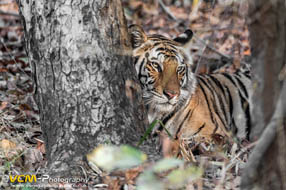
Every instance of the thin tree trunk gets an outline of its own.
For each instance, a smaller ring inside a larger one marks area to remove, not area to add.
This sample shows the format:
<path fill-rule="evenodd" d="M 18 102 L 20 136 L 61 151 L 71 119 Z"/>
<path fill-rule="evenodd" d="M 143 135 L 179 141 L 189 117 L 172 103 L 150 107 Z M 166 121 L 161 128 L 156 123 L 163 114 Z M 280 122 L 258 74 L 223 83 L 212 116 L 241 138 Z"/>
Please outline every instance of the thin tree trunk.
<path fill-rule="evenodd" d="M 249 11 L 250 33 L 250 37 L 252 49 L 253 60 L 252 64 L 253 82 L 254 91 L 253 100 L 252 120 L 253 128 L 250 135 L 252 140 L 257 139 L 262 133 L 257 145 L 251 154 L 243 173 L 241 184 L 241 189 L 246 190 L 258 189 L 277 190 L 281 190 L 286 189 L 286 82 L 285 84 L 286 75 L 286 5 L 284 0 L 270 1 L 266 0 L 249 1 L 250 7 Z"/>
<path fill-rule="evenodd" d="M 20 10 L 25 20 L 25 35 L 28 54 L 35 76 L 36 91 L 35 96 L 40 111 L 41 125 L 43 131 L 46 148 L 50 174 L 64 176 L 72 174 L 77 175 L 78 171 L 75 165 L 81 164 L 83 156 L 98 144 L 108 143 L 118 144 L 123 143 L 133 144 L 138 142 L 144 130 L 144 112 L 136 85 L 131 85 L 136 78 L 130 56 L 124 55 L 129 46 L 128 34 L 120 0 L 109 1 L 99 0 L 84 1 L 78 0 L 69 1 L 33 0 L 19 1 Z M 126 92 L 130 94 L 128 99 Z"/>

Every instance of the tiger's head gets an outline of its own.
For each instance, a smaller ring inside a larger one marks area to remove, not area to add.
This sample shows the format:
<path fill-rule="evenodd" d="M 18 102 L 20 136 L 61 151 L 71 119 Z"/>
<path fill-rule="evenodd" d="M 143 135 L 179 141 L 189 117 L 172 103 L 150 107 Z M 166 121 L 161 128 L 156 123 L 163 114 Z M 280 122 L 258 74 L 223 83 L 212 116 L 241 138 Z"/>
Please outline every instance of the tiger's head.
<path fill-rule="evenodd" d="M 134 62 L 137 74 L 143 90 L 143 97 L 146 104 L 161 112 L 168 112 L 173 110 L 178 105 L 182 104 L 194 91 L 196 82 L 194 74 L 191 70 L 192 61 L 191 57 L 185 48 L 185 47 L 191 39 L 193 34 L 191 30 L 187 30 L 186 32 L 174 39 L 169 39 L 160 35 L 146 35 L 142 28 L 136 25 L 132 25 L 128 28 L 131 35 Z"/>

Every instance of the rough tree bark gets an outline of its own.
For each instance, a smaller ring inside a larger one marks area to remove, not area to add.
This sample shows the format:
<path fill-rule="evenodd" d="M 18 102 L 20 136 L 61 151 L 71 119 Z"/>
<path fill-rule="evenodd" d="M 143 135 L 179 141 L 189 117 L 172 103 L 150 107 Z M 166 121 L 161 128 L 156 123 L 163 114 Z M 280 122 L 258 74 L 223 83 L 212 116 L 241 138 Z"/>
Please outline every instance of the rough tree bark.
<path fill-rule="evenodd" d="M 257 145 L 251 154 L 242 176 L 241 189 L 245 190 L 260 189 L 279 190 L 286 189 L 286 82 L 285 84 L 286 75 L 286 4 L 284 0 L 276 0 L 272 1 L 264 0 L 249 1 L 250 42 L 251 41 L 253 59 L 252 63 L 253 67 L 253 80 L 254 94 L 253 98 L 254 108 L 252 111 L 253 120 L 252 121 L 253 128 L 250 135 L 253 141 L 262 133 Z"/>
<path fill-rule="evenodd" d="M 253 102 L 252 119 L 252 125 L 253 125 L 250 137 L 253 140 L 257 139 L 263 131 L 265 126 L 269 123 L 274 112 L 280 93 L 282 85 L 282 81 L 277 78 L 280 73 L 285 62 L 286 56 L 285 54 L 286 50 L 286 20 L 285 22 L 286 13 L 285 0 L 276 0 L 272 1 L 266 0 L 255 0 L 253 1 L 249 1 L 249 13 L 248 18 L 250 34 L 250 41 L 252 48 L 252 78 L 254 86 Z"/>
<path fill-rule="evenodd" d="M 81 163 L 84 155 L 93 148 L 99 144 L 110 142 L 114 144 L 126 143 L 133 144 L 139 140 L 144 130 L 144 113 L 142 109 L 140 95 L 132 85 L 132 81 L 136 81 L 135 72 L 129 56 L 124 55 L 129 46 L 129 42 L 126 25 L 120 0 L 109 1 L 101 0 L 93 0 L 87 1 L 75 0 L 71 1 L 63 0 L 52 1 L 48 0 L 26 0 L 19 2 L 20 11 L 24 18 L 25 36 L 29 59 L 35 75 L 36 93 L 35 98 L 40 110 L 41 125 L 44 136 L 47 154 L 49 173 L 57 176 L 78 175 L 78 169 L 72 166 Z M 127 92 L 133 96 L 129 99 L 126 95 L 126 80 L 128 88 Z"/>

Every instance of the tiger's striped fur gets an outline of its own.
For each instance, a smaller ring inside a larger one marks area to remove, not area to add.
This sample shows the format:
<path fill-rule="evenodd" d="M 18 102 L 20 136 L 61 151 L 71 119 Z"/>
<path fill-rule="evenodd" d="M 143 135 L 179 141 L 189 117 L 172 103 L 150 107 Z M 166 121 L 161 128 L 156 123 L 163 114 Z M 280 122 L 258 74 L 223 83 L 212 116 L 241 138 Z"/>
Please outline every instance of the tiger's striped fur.
<path fill-rule="evenodd" d="M 191 67 L 193 64 L 191 56 L 186 48 L 192 37 L 192 33 L 189 29 L 182 35 L 172 40 L 159 35 L 146 35 L 140 26 L 133 25 L 129 27 L 132 38 L 134 63 L 143 91 L 143 97 L 148 110 L 148 118 L 150 123 L 155 119 L 161 120 L 165 126 L 175 138 L 191 138 L 196 137 L 203 138 L 207 140 L 211 138 L 213 134 L 218 134 L 227 137 L 234 135 L 240 139 L 246 138 L 250 127 L 250 107 L 249 100 L 252 93 L 250 89 L 251 85 L 250 74 L 249 70 L 238 71 L 234 73 L 218 73 L 201 75 L 197 75 L 192 72 Z"/>

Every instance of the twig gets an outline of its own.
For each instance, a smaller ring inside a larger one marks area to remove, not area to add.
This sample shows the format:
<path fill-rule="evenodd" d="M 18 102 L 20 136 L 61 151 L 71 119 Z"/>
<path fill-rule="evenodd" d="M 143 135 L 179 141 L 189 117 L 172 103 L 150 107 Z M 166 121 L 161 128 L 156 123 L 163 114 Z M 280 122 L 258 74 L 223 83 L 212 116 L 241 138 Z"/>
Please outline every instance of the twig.
<path fill-rule="evenodd" d="M 10 57 L 14 62 L 16 66 L 17 66 L 19 70 L 23 72 L 29 79 L 33 81 L 33 78 L 32 80 L 31 76 L 28 75 L 21 67 L 17 65 L 17 62 L 14 57 L 10 54 L 8 49 L 4 42 L 3 43 L 3 39 L 0 40 L 1 43 L 7 51 Z"/>
<path fill-rule="evenodd" d="M 23 52 L 12 52 L 14 53 L 8 52 L 7 53 L 6 52 L 2 53 L 0 55 L 0 60 L 3 60 L 12 59 L 10 58 L 15 59 L 15 57 L 25 56 L 27 55 Z"/>
<path fill-rule="evenodd" d="M 216 53 L 222 57 L 226 58 L 227 60 L 232 61 L 233 59 L 233 57 L 223 53 L 219 51 L 209 43 L 208 43 L 201 39 L 194 33 L 193 35 L 197 40 L 208 48 Z M 241 61 L 239 62 L 245 65 L 247 65 L 247 63 L 243 61 Z"/>
<path fill-rule="evenodd" d="M 162 8 L 168 15 L 169 16 L 175 21 L 179 21 L 178 20 L 173 14 L 168 7 L 167 8 L 162 0 L 158 0 L 159 3 Z"/>
<path fill-rule="evenodd" d="M 198 63 L 196 67 L 195 74 L 198 74 L 199 70 L 201 66 L 201 61 L 202 57 L 201 55 L 198 61 Z M 204 54 L 205 51 L 207 46 L 205 45 L 201 53 Z"/>
<path fill-rule="evenodd" d="M 11 46 L 22 47 L 23 46 L 23 42 L 15 41 L 17 42 L 8 42 L 4 44 L 8 47 L 9 46 Z M 1 44 L 3 45 L 2 42 Z"/>
<path fill-rule="evenodd" d="M 232 26 L 229 26 L 225 27 L 212 27 L 206 28 L 196 29 L 196 32 L 200 32 L 198 33 L 205 32 L 217 31 L 228 30 L 236 30 L 241 29 L 245 26 L 238 26 L 234 27 Z"/>
<path fill-rule="evenodd" d="M 4 15 L 12 16 L 20 18 L 20 15 L 16 13 L 4 11 L 0 10 L 0 16 L 1 14 Z"/>
<path fill-rule="evenodd" d="M 237 160 L 241 155 L 242 154 L 248 150 L 252 148 L 257 145 L 257 142 L 259 141 L 256 141 L 250 144 L 245 147 L 243 147 L 241 151 L 238 153 L 231 159 L 229 164 L 224 167 L 223 166 L 222 172 L 222 176 L 220 180 L 221 185 L 222 184 L 225 178 L 226 174 L 227 171 L 232 168 L 235 163 L 236 163 L 235 160 Z"/>
<path fill-rule="evenodd" d="M 228 58 L 226 59 L 231 60 L 231 57 L 230 56 L 223 53 L 217 50 L 215 50 L 217 49 L 210 44 L 211 43 L 206 43 L 205 41 L 201 39 L 194 33 L 193 32 L 193 36 L 201 43 L 211 50 L 223 57 Z"/>

